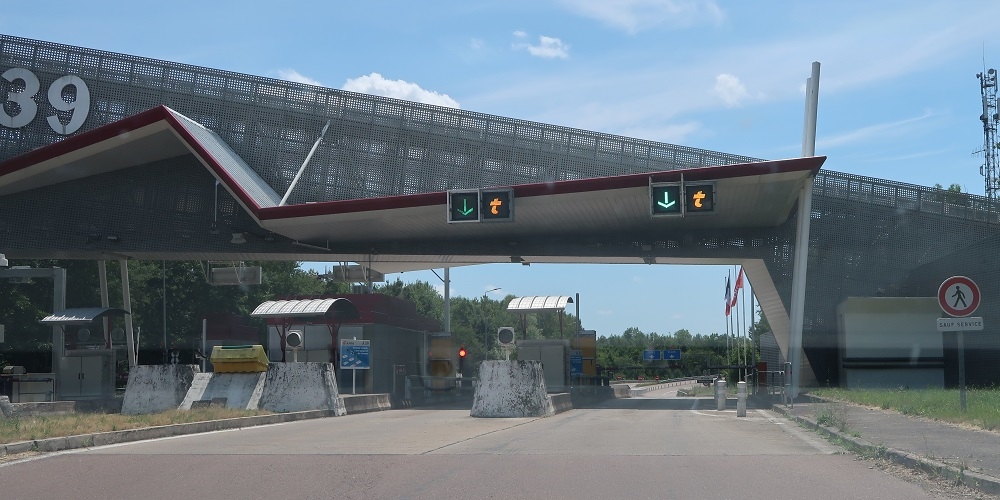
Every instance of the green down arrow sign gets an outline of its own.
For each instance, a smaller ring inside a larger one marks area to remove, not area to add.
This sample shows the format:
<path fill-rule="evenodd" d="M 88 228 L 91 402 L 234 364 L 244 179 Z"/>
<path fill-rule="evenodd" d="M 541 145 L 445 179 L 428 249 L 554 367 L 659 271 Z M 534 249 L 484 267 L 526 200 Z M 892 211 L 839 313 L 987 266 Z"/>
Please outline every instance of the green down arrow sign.
<path fill-rule="evenodd" d="M 682 215 L 682 204 L 679 202 L 681 198 L 681 187 L 679 183 L 652 183 L 650 186 L 650 210 L 651 216 L 678 216 Z"/>

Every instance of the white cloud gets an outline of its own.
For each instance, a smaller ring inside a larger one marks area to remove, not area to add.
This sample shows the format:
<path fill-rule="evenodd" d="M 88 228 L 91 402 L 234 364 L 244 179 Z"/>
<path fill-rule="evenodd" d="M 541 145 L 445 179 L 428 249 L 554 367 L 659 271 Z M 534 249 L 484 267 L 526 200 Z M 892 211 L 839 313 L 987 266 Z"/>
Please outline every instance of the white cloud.
<path fill-rule="evenodd" d="M 482 39 L 476 38 L 471 38 L 469 44 L 470 48 L 474 50 L 478 50 L 484 47 L 484 42 Z"/>
<path fill-rule="evenodd" d="M 348 80 L 342 88 L 344 90 L 401 99 L 428 104 L 456 108 L 460 108 L 459 103 L 447 95 L 432 91 L 423 89 L 417 84 L 400 80 L 391 80 L 384 78 L 381 74 L 372 72 L 371 74 Z"/>
<path fill-rule="evenodd" d="M 660 25 L 667 25 L 675 27 L 685 27 L 705 23 L 718 24 L 724 17 L 724 13 L 716 4 L 714 0 L 619 0 L 615 1 L 601 0 L 559 0 L 562 5 L 582 16 L 595 19 L 630 33 L 634 33 Z"/>
<path fill-rule="evenodd" d="M 306 76 L 293 69 L 283 69 L 277 71 L 278 75 L 280 79 L 286 80 L 298 83 L 307 84 L 317 86 L 324 86 L 322 83 Z"/>
<path fill-rule="evenodd" d="M 870 125 L 832 136 L 826 136 L 817 139 L 816 149 L 826 149 L 856 143 L 882 140 L 888 137 L 899 137 L 909 135 L 914 127 L 928 119 L 933 117 L 934 113 L 926 110 L 922 115 L 892 122 L 881 123 Z"/>
<path fill-rule="evenodd" d="M 740 105 L 742 101 L 748 97 L 749 95 L 745 87 L 738 77 L 733 75 L 724 73 L 716 76 L 716 82 L 714 88 L 715 93 L 725 102 L 728 107 L 735 107 Z"/>
<path fill-rule="evenodd" d="M 528 51 L 533 56 L 550 59 L 555 58 L 567 59 L 569 55 L 569 45 L 564 43 L 558 38 L 543 36 L 539 36 L 539 42 L 537 45 L 521 42 L 516 42 L 512 44 L 512 48 L 519 50 L 523 49 Z M 514 33 L 515 37 L 522 39 L 527 37 L 526 33 L 518 31 Z"/>

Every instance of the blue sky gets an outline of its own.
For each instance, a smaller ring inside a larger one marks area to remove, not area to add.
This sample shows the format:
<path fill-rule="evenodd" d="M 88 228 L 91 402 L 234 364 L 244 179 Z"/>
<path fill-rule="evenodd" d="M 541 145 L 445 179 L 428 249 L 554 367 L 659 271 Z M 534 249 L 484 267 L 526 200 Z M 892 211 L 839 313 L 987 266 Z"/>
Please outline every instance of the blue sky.
<path fill-rule="evenodd" d="M 244 2 L 47 2 L 44 9 L 6 9 L 0 19 L 2 33 L 450 106 L 463 109 L 770 159 L 800 155 L 805 83 L 812 61 L 822 62 L 816 154 L 828 156 L 827 169 L 924 185 L 958 183 L 968 192 L 983 194 L 982 158 L 973 154 L 983 143 L 978 72 L 1000 65 L 1000 44 L 990 31 L 1000 15 L 1000 1 L 952 1 L 731 2 L 704 0 L 568 0 L 307 2 L 290 0 L 261 6 Z M 665 334 L 681 328 L 704 334 L 726 330 L 721 305 L 727 266 L 662 266 L 494 265 L 453 269 L 452 295 L 475 296 L 499 286 L 490 296 L 581 293 L 581 316 L 586 327 L 611 335 L 632 326 Z M 402 274 L 402 279 L 441 282 L 429 271 Z"/>

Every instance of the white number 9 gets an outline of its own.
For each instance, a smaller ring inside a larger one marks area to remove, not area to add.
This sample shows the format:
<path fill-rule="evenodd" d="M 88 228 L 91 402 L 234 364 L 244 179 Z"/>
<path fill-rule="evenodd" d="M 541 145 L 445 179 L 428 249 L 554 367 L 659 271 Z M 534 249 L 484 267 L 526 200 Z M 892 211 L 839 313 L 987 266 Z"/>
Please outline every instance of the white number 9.
<path fill-rule="evenodd" d="M 0 104 L 0 124 L 12 128 L 19 128 L 27 125 L 33 120 L 37 113 L 37 105 L 33 99 L 34 95 L 38 92 L 40 86 L 38 78 L 29 70 L 22 68 L 11 68 L 0 75 L 9 82 L 13 83 L 17 80 L 22 80 L 26 86 L 22 92 L 9 92 L 5 101 L 16 103 L 20 108 L 20 112 L 14 116 L 8 115 Z"/>
<path fill-rule="evenodd" d="M 90 102 L 90 95 L 88 87 L 82 79 L 77 76 L 69 75 L 55 80 L 48 90 L 48 98 L 51 105 L 58 111 L 72 111 L 72 116 L 68 123 L 63 124 L 58 115 L 49 116 L 47 120 L 50 126 L 54 131 L 63 135 L 68 135 L 73 133 L 81 127 L 89 114 Z M 63 99 L 62 94 L 67 86 L 75 86 L 76 96 L 74 102 L 68 102 Z"/>

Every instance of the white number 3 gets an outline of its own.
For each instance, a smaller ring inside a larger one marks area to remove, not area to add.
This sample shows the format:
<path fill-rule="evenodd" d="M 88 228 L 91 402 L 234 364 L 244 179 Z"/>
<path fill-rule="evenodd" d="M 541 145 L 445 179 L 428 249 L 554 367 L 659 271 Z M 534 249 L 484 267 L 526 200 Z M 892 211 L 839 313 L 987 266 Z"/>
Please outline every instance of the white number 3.
<path fill-rule="evenodd" d="M 70 75 L 61 77 L 54 81 L 47 91 L 49 103 L 56 111 L 71 112 L 68 123 L 63 123 L 58 114 L 46 118 L 53 131 L 66 136 L 77 131 L 84 123 L 89 113 L 90 103 L 90 94 L 86 83 L 77 76 Z M 20 91 L 9 91 L 5 101 L 16 104 L 21 110 L 13 116 L 7 114 L 8 106 L 0 105 L 0 125 L 11 128 L 20 128 L 29 124 L 37 116 L 38 106 L 34 99 L 40 88 L 39 80 L 32 71 L 22 68 L 11 68 L 0 76 L 12 84 L 18 80 L 24 81 L 24 89 Z M 76 97 L 71 101 L 65 100 L 63 96 L 67 88 L 74 87 Z"/>

